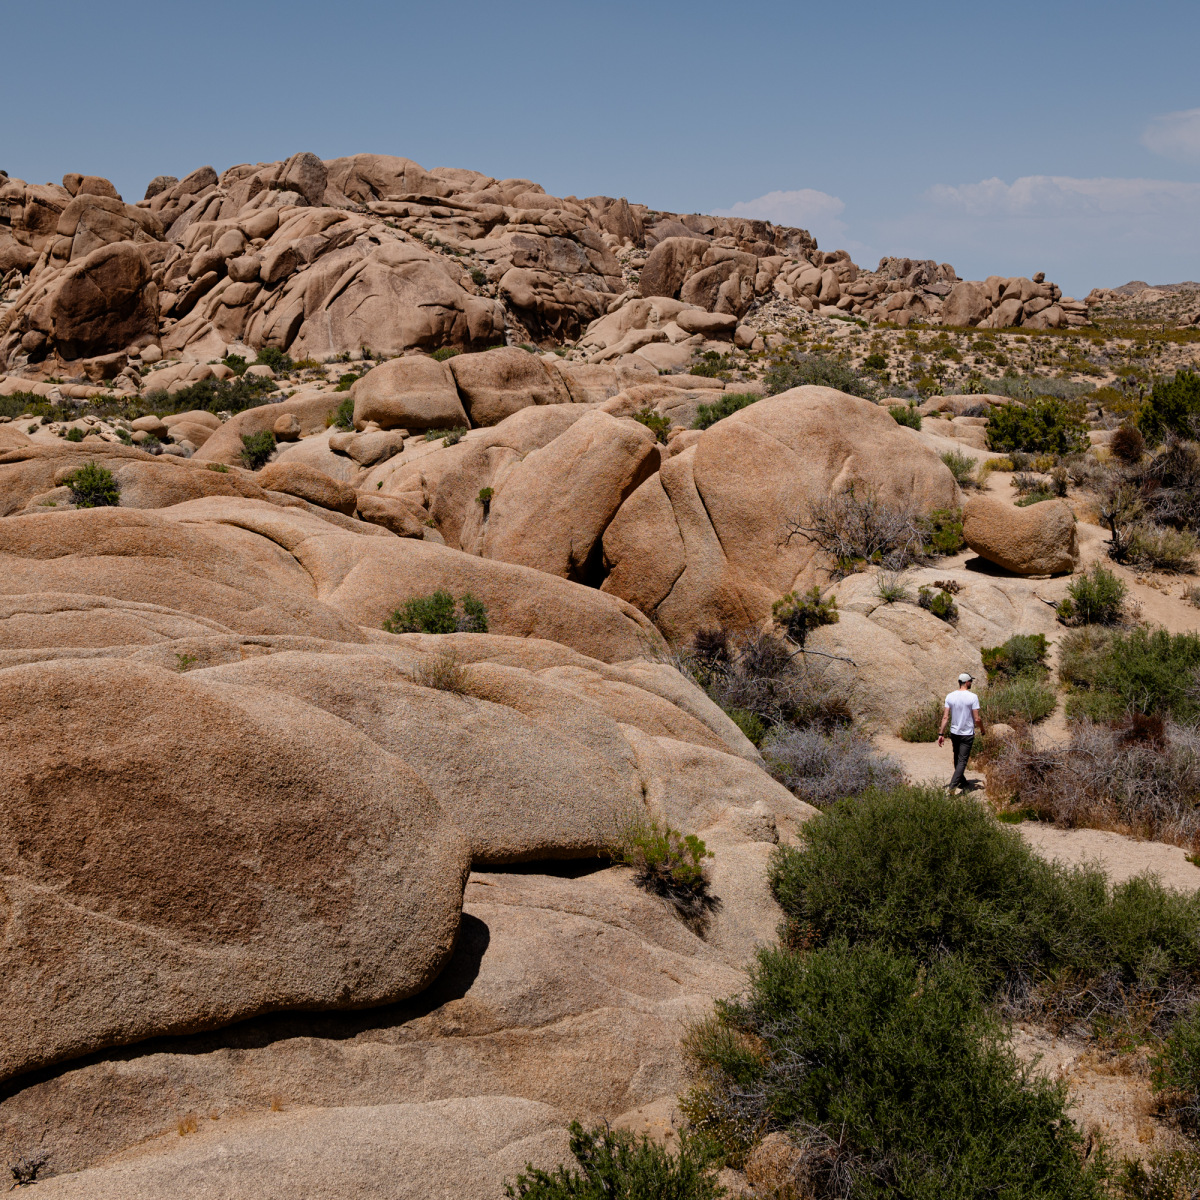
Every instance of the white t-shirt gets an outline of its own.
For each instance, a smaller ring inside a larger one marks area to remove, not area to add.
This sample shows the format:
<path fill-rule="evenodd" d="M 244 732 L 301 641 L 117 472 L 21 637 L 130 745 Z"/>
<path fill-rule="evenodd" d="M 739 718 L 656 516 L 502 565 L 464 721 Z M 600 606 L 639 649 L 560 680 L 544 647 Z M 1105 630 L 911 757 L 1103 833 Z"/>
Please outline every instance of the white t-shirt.
<path fill-rule="evenodd" d="M 975 733 L 973 713 L 981 708 L 978 697 L 973 691 L 955 690 L 946 697 L 945 705 L 950 711 L 949 733 L 968 737 Z"/>

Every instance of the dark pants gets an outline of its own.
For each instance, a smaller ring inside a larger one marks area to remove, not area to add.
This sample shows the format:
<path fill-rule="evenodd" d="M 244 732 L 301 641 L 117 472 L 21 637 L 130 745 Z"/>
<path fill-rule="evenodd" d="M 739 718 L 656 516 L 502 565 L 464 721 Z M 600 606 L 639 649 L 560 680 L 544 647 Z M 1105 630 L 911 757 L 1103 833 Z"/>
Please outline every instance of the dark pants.
<path fill-rule="evenodd" d="M 949 790 L 964 787 L 964 775 L 968 762 L 974 739 L 974 735 L 960 735 L 951 733 L 950 737 L 954 753 L 954 760 L 955 770 L 948 786 Z"/>

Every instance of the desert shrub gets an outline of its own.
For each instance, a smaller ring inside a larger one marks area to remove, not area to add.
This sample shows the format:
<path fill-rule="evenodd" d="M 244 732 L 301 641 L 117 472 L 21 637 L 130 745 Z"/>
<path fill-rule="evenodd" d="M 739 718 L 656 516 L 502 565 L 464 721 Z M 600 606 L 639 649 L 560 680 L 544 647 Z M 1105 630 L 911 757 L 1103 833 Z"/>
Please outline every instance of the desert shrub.
<path fill-rule="evenodd" d="M 699 404 L 692 428 L 698 430 L 705 430 L 720 420 L 764 398 L 756 393 L 726 393 L 712 403 Z"/>
<path fill-rule="evenodd" d="M 928 524 L 911 509 L 892 505 L 868 490 L 860 491 L 851 485 L 843 491 L 811 502 L 808 513 L 790 520 L 787 525 L 787 539 L 802 536 L 834 560 L 831 576 L 841 577 L 869 565 L 880 565 L 889 570 L 898 570 L 922 559 L 929 534 Z"/>
<path fill-rule="evenodd" d="M 335 392 L 342 392 L 349 391 L 353 384 L 362 376 L 352 372 L 347 372 L 339 376 L 339 379 L 334 389 Z"/>
<path fill-rule="evenodd" d="M 863 376 L 847 365 L 822 355 L 796 354 L 770 366 L 763 377 L 767 395 L 775 395 L 799 386 L 810 385 L 826 386 L 851 395 L 872 399 L 878 388 L 874 380 Z"/>
<path fill-rule="evenodd" d="M 911 602 L 913 598 L 904 584 L 904 571 L 891 571 L 881 570 L 877 576 L 876 585 L 876 596 L 886 603 Z"/>
<path fill-rule="evenodd" d="M 269 366 L 276 374 L 284 374 L 293 370 L 295 364 L 289 355 L 280 348 L 267 346 L 259 350 L 256 359 L 256 364 Z"/>
<path fill-rule="evenodd" d="M 1195 438 L 1200 430 L 1200 374 L 1187 368 L 1179 370 L 1170 380 L 1161 380 L 1155 384 L 1137 416 L 1137 426 L 1147 441 L 1154 445 L 1161 443 L 1170 433 L 1183 438 Z"/>
<path fill-rule="evenodd" d="M 118 506 L 120 502 L 118 486 L 110 470 L 90 461 L 63 478 L 62 483 L 70 488 L 72 502 L 79 508 Z"/>
<path fill-rule="evenodd" d="M 1127 465 L 1135 465 L 1140 462 L 1145 452 L 1145 443 L 1142 434 L 1134 425 L 1122 425 L 1115 432 L 1110 445 L 1110 450 L 1114 458 Z"/>
<path fill-rule="evenodd" d="M 1125 1160 L 1116 1173 L 1113 1183 L 1114 1195 L 1125 1200 L 1193 1200 L 1200 1195 L 1200 1156 L 1194 1149 L 1186 1148 L 1154 1156 L 1147 1162 L 1136 1160 Z"/>
<path fill-rule="evenodd" d="M 1039 488 L 1022 496 L 1021 498 L 1015 501 L 1015 506 L 1020 507 L 1024 507 L 1029 506 L 1049 500 L 1054 499 L 1054 494 L 1048 490 Z"/>
<path fill-rule="evenodd" d="M 1059 1025 L 1081 1020 L 1110 1035 L 1119 1024 L 1142 1022 L 1141 1031 L 1170 1022 L 1200 985 L 1200 895 L 1168 891 L 1154 877 L 1138 877 L 1111 888 L 1099 867 L 1068 869 L 1037 856 L 1013 829 L 1000 824 L 975 800 L 947 795 L 941 787 L 907 787 L 868 793 L 852 803 L 839 803 L 803 825 L 799 845 L 776 847 L 770 870 L 770 885 L 784 911 L 789 945 L 825 944 L 836 939 L 877 944 L 930 965 L 952 955 L 973 967 L 985 989 L 1015 1012 L 1042 1013 Z"/>
<path fill-rule="evenodd" d="M 82 429 L 76 426 L 66 431 L 64 439 L 70 442 L 77 443 L 84 441 L 85 434 Z"/>
<path fill-rule="evenodd" d="M 887 369 L 888 361 L 885 355 L 877 352 L 873 352 L 865 357 L 862 364 L 864 369 L 875 371 L 881 371 Z"/>
<path fill-rule="evenodd" d="M 650 429 L 659 443 L 666 444 L 671 427 L 670 419 L 651 407 L 646 407 L 633 415 L 633 419 Z"/>
<path fill-rule="evenodd" d="M 1021 1068 L 998 1022 L 982 1007 L 972 972 L 953 960 L 926 966 L 876 945 L 849 946 L 840 940 L 803 956 L 777 949 L 760 951 L 746 995 L 719 1005 L 716 1016 L 693 1030 L 684 1044 L 698 1081 L 683 1103 L 684 1112 L 701 1131 L 718 1139 L 735 1162 L 767 1131 L 785 1131 L 798 1148 L 795 1195 L 882 1199 L 1003 1196 L 1071 1198 L 1099 1197 L 1102 1168 L 1084 1166 L 1080 1135 L 1065 1114 L 1065 1090 Z"/>
<path fill-rule="evenodd" d="M 1123 620 L 1127 587 L 1124 582 L 1099 563 L 1094 563 L 1090 572 L 1079 575 L 1067 585 L 1068 597 L 1058 605 L 1059 619 L 1068 624 L 1092 624 L 1111 625 Z"/>
<path fill-rule="evenodd" d="M 953 475 L 960 488 L 974 488 L 979 486 L 975 473 L 976 469 L 975 459 L 956 451 L 947 451 L 941 455 L 941 459 Z"/>
<path fill-rule="evenodd" d="M 429 595 L 411 598 L 384 621 L 382 628 L 389 633 L 412 633 L 447 634 L 459 632 L 486 633 L 488 629 L 486 607 L 470 593 L 465 593 L 457 603 L 450 592 L 440 589 Z"/>
<path fill-rule="evenodd" d="M 778 724 L 804 728 L 815 726 L 827 730 L 851 721 L 851 700 L 847 684 L 832 672 L 828 663 L 795 651 L 777 637 L 753 629 L 734 634 L 724 629 L 699 631 L 691 651 L 680 656 L 676 664 L 688 673 L 753 741 Z"/>
<path fill-rule="evenodd" d="M 490 486 L 486 486 L 481 488 L 477 496 L 477 500 L 484 508 L 486 513 L 494 496 L 494 489 Z"/>
<path fill-rule="evenodd" d="M 1085 449 L 1088 444 L 1086 423 L 1080 405 L 1045 396 L 1023 405 L 1012 404 L 993 410 L 985 433 L 990 450 L 1003 452 L 1016 450 L 1034 453 L 1064 454 Z"/>
<path fill-rule="evenodd" d="M 230 353 L 226 355 L 222 360 L 223 364 L 231 370 L 235 376 L 240 376 L 244 375 L 247 367 L 247 363 L 244 356 Z"/>
<path fill-rule="evenodd" d="M 220 463 L 208 463 L 207 466 L 208 470 L 218 473 L 228 473 L 229 469 L 227 465 Z"/>
<path fill-rule="evenodd" d="M 904 771 L 896 760 L 875 750 L 868 736 L 853 727 L 837 728 L 827 733 L 820 730 L 777 727 L 763 741 L 761 750 L 771 774 L 802 800 L 817 807 L 825 807 L 839 799 L 855 797 L 872 788 L 886 788 L 900 784 Z"/>
<path fill-rule="evenodd" d="M 715 1181 L 715 1156 L 711 1145 L 685 1132 L 679 1140 L 678 1153 L 673 1155 L 647 1138 L 607 1127 L 586 1131 L 575 1121 L 569 1126 L 571 1150 L 579 1169 L 560 1167 L 548 1173 L 527 1164 L 526 1172 L 506 1187 L 506 1196 L 535 1200 L 717 1200 L 726 1193 Z"/>
<path fill-rule="evenodd" d="M 228 380 L 204 379 L 170 394 L 163 390 L 148 390 L 143 399 L 144 404 L 157 413 L 162 414 L 200 409 L 216 413 L 226 411 L 235 413 L 267 403 L 269 394 L 277 390 L 274 381 L 260 376 L 244 375 Z"/>
<path fill-rule="evenodd" d="M 467 671 L 452 648 L 444 647 L 437 652 L 423 659 L 418 665 L 414 673 L 414 682 L 421 686 L 458 694 L 465 692 L 467 683 Z"/>
<path fill-rule="evenodd" d="M 627 814 L 619 820 L 614 840 L 607 852 L 614 862 L 632 868 L 637 885 L 668 900 L 685 921 L 701 928 L 715 903 L 708 890 L 707 860 L 715 856 L 695 834 L 685 834 L 638 812 Z"/>
<path fill-rule="evenodd" d="M 264 430 L 254 434 L 242 434 L 241 439 L 243 444 L 241 455 L 244 465 L 251 470 L 257 470 L 266 464 L 276 447 L 276 441 L 274 433 L 270 430 Z"/>
<path fill-rule="evenodd" d="M 720 354 L 715 351 L 706 351 L 701 355 L 700 359 L 690 367 L 689 374 L 702 377 L 729 379 L 736 365 L 730 354 Z"/>
<path fill-rule="evenodd" d="M 922 417 L 914 404 L 889 406 L 888 411 L 897 424 L 920 431 L 922 424 Z"/>
<path fill-rule="evenodd" d="M 1138 522 L 1125 530 L 1121 544 L 1122 560 L 1134 565 L 1170 573 L 1193 573 L 1196 569 L 1195 557 L 1200 546 L 1194 533 L 1189 529 L 1175 529 L 1146 522 Z"/>
<path fill-rule="evenodd" d="M 1044 745 L 1029 733 L 1005 741 L 988 766 L 988 789 L 993 798 L 1065 827 L 1093 827 L 1132 831 L 1138 835 L 1191 847 L 1200 843 L 1200 737 L 1193 727 L 1165 723 L 1159 718 L 1136 714 L 1116 724 L 1098 724 L 1086 719 L 1074 722 L 1069 743 Z"/>
<path fill-rule="evenodd" d="M 1200 719 L 1200 694 L 1196 686 L 1196 674 L 1200 667 L 1200 635 L 1193 633 L 1170 634 L 1167 630 L 1137 627 L 1127 633 L 1115 632 L 1104 638 L 1074 633 L 1064 638 L 1061 649 L 1060 676 L 1072 686 L 1067 705 L 1068 715 L 1103 720 L 1119 719 L 1133 712 L 1190 722 Z"/>
<path fill-rule="evenodd" d="M 819 587 L 815 585 L 801 596 L 792 591 L 773 604 L 772 613 L 775 622 L 783 631 L 788 640 L 800 647 L 804 647 L 808 633 L 812 630 L 839 622 L 836 596 L 822 598 Z"/>
<path fill-rule="evenodd" d="M 458 348 L 448 346 L 439 348 L 431 353 L 430 357 L 437 361 L 445 361 L 460 354 L 461 350 Z"/>
<path fill-rule="evenodd" d="M 1200 1123 L 1200 1008 L 1196 1008 L 1176 1022 L 1151 1061 L 1153 1085 L 1158 1093 L 1168 1093 L 1171 1110 L 1193 1129 Z"/>
<path fill-rule="evenodd" d="M 1002 646 L 981 649 L 981 655 L 990 685 L 1014 679 L 1025 674 L 1032 674 L 1037 678 L 1044 678 L 1047 672 L 1045 661 L 1049 646 L 1043 634 L 1012 635 Z"/>
<path fill-rule="evenodd" d="M 954 555 L 960 551 L 965 543 L 962 532 L 962 510 L 939 509 L 933 511 L 926 516 L 918 519 L 917 524 L 922 534 L 923 542 L 922 550 L 926 557 Z"/>
<path fill-rule="evenodd" d="M 988 721 L 1006 723 L 1021 722 L 1030 723 L 1042 720 L 1053 712 L 1058 704 L 1055 690 L 1043 680 L 1028 673 L 990 687 L 981 699 L 981 706 L 985 709 Z"/>
<path fill-rule="evenodd" d="M 338 429 L 349 430 L 354 428 L 354 412 L 355 402 L 349 398 L 339 403 L 334 415 L 334 424 Z"/>
<path fill-rule="evenodd" d="M 452 446 L 458 444 L 468 432 L 467 427 L 455 427 L 448 430 L 429 429 L 424 433 L 424 441 L 429 442 L 441 440 L 444 446 Z"/>
<path fill-rule="evenodd" d="M 959 614 L 958 608 L 949 592 L 941 589 L 935 591 L 927 586 L 923 586 L 918 589 L 917 603 L 920 607 L 924 608 L 940 619 L 952 624 L 957 622 Z"/>
<path fill-rule="evenodd" d="M 320 361 L 310 356 L 296 360 L 293 365 L 293 369 L 297 371 L 314 370 L 320 370 L 323 365 Z"/>
<path fill-rule="evenodd" d="M 944 709 L 944 702 L 935 698 L 921 705 L 916 706 L 907 714 L 897 732 L 897 736 L 907 742 L 929 742 L 936 741 L 940 724 Z"/>

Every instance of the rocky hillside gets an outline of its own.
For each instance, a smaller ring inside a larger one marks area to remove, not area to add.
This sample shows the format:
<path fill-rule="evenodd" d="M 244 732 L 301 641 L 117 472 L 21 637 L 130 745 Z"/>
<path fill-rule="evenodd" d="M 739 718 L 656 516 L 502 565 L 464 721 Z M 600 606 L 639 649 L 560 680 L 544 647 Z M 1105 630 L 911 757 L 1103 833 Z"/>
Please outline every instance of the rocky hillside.
<path fill-rule="evenodd" d="M 666 213 L 609 197 L 553 197 L 528 179 L 497 180 L 466 169 L 424 169 L 407 159 L 368 154 L 324 162 L 305 152 L 278 163 L 198 169 L 182 180 L 158 176 L 136 204 L 125 203 L 107 179 L 68 174 L 60 184 L 37 185 L 5 178 L 0 194 L 0 369 L 32 378 L 79 377 L 134 385 L 128 364 L 148 348 L 201 360 L 222 356 L 228 343 L 284 349 L 296 357 L 322 360 L 364 348 L 387 355 L 446 347 L 473 349 L 528 340 L 558 346 L 638 297 L 667 297 L 716 316 L 739 319 L 775 299 L 799 313 L 813 310 L 905 325 L 915 320 L 968 326 L 1054 328 L 1086 324 L 1087 310 L 1041 278 L 964 282 L 949 265 L 885 258 L 874 273 L 857 268 L 845 251 L 822 252 L 808 232 L 759 221 Z"/>

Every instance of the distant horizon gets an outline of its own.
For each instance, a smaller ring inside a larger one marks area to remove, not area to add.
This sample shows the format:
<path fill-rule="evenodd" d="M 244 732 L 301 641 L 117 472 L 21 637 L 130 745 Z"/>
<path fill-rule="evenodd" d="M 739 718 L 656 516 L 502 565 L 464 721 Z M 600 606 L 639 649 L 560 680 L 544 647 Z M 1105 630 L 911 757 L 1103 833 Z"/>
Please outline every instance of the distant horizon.
<path fill-rule="evenodd" d="M 1043 272 L 1072 296 L 1141 279 L 1188 280 L 1200 275 L 1200 91 L 1190 59 L 1200 36 L 1200 6 L 1175 0 L 1148 0 L 1135 15 L 1113 2 L 1013 0 L 1003 17 L 935 0 L 901 11 L 875 0 L 850 9 L 760 0 L 735 13 L 706 0 L 688 6 L 615 0 L 601 8 L 530 1 L 517 21 L 499 22 L 491 5 L 461 0 L 452 25 L 428 6 L 347 0 L 334 17 L 311 0 L 284 6 L 275 0 L 215 0 L 202 23 L 182 9 L 124 0 L 103 9 L 65 0 L 56 17 L 53 87 L 46 87 L 43 13 L 27 6 L 7 13 L 8 44 L 32 49 L 10 62 L 6 79 L 14 96 L 37 96 L 37 119 L 11 123 L 0 137 L 0 168 L 31 182 L 58 181 L 67 172 L 103 174 L 133 203 L 155 175 L 283 158 L 305 148 L 326 159 L 362 152 L 402 154 L 425 167 L 458 164 L 496 177 L 528 177 L 554 195 L 614 195 L 661 210 L 761 217 L 810 230 L 825 249 L 845 249 L 866 268 L 886 254 L 949 262 L 964 279 Z"/>

